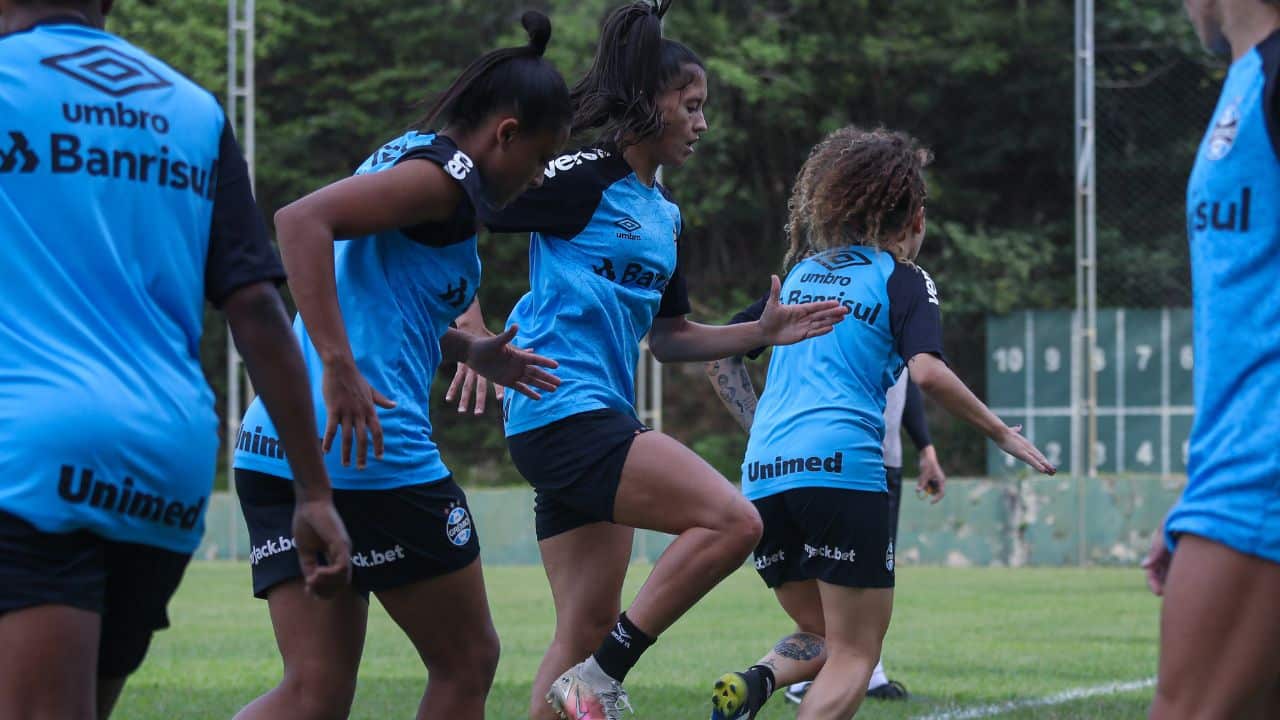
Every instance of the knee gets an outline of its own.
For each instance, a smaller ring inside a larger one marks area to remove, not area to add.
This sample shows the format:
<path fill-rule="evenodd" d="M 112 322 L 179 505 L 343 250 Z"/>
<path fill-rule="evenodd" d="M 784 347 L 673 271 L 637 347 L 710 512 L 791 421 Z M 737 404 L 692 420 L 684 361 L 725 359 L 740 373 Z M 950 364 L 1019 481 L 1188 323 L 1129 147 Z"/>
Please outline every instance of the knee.
<path fill-rule="evenodd" d="M 300 718 L 311 720 L 340 720 L 349 717 L 355 693 L 356 681 L 354 672 L 345 673 L 314 667 L 287 670 L 279 688 L 289 697 L 290 705 Z"/>
<path fill-rule="evenodd" d="M 744 499 L 740 499 L 735 505 L 730 518 L 724 531 L 728 544 L 732 549 L 735 555 L 747 556 L 756 548 L 763 533 L 763 523 L 754 505 Z"/>
<path fill-rule="evenodd" d="M 500 654 L 500 642 L 495 629 L 491 625 L 481 634 L 468 638 L 465 643 L 451 650 L 438 662 L 428 663 L 429 679 L 433 686 L 453 692 L 460 697 L 481 698 L 487 696 L 495 676 Z"/>
<path fill-rule="evenodd" d="M 477 643 L 475 643 L 467 662 L 476 677 L 483 678 L 486 691 L 491 684 L 496 673 L 501 651 L 501 644 L 495 628 L 490 626 Z"/>

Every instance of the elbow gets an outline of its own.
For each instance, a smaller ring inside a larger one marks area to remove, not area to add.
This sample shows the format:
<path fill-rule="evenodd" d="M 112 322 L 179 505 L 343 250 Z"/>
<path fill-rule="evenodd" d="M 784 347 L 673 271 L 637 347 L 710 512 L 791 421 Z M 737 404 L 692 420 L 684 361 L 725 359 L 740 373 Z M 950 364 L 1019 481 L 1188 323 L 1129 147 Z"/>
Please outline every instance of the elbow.
<path fill-rule="evenodd" d="M 282 256 L 287 255 L 294 247 L 299 234 L 297 230 L 304 221 L 305 211 L 299 207 L 299 202 L 293 202 L 280 209 L 274 214 L 273 219 L 277 240 Z"/>
<path fill-rule="evenodd" d="M 659 363 L 665 364 L 674 361 L 669 344 L 662 336 L 652 335 L 649 340 L 649 348 L 650 352 Z"/>
<path fill-rule="evenodd" d="M 945 379 L 945 367 L 935 358 L 931 356 L 922 356 L 917 358 L 913 358 L 909 365 L 910 379 L 926 394 L 934 394 L 941 386 Z"/>

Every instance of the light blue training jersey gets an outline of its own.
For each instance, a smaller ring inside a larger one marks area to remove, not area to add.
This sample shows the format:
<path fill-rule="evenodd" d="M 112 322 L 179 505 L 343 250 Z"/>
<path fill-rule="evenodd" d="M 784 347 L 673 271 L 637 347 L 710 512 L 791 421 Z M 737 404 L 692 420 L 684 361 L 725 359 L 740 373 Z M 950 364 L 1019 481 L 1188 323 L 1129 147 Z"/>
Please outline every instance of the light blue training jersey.
<path fill-rule="evenodd" d="M 1193 376 L 1196 413 L 1190 440 L 1187 488 L 1167 521 L 1171 545 L 1181 532 L 1199 535 L 1247 553 L 1280 563 L 1280 396 L 1280 219 L 1280 35 L 1279 31 L 1233 62 L 1187 186 L 1187 215 L 1192 267 L 1195 366 Z"/>
<path fill-rule="evenodd" d="M 618 153 L 600 148 L 589 148 L 554 159 L 547 167 L 543 184 L 485 220 L 491 229 L 508 232 L 530 231 L 530 291 L 518 302 L 507 323 L 520 325 L 515 344 L 556 360 L 561 386 L 537 402 L 512 391 L 505 394 L 504 412 L 508 437 L 583 412 L 605 408 L 635 415 L 635 375 L 640 341 L 648 334 L 656 317 L 677 317 L 690 312 L 685 284 L 677 268 L 677 241 L 681 231 L 681 213 L 660 185 L 645 186 Z"/>
<path fill-rule="evenodd" d="M 339 241 L 335 247 L 335 269 L 339 302 L 357 367 L 370 385 L 397 403 L 392 409 L 376 408 L 384 436 L 384 456 L 377 460 L 370 447 L 366 469 L 341 465 L 341 440 L 337 437 L 324 459 L 335 489 L 386 489 L 439 481 L 450 476 L 432 436 L 429 410 L 432 381 L 441 362 L 440 340 L 455 319 L 471 304 L 480 281 L 481 267 L 477 253 L 475 207 L 483 198 L 482 182 L 472 160 L 447 136 L 409 132 L 379 149 L 361 165 L 356 174 L 376 173 L 406 161 L 423 160 L 440 165 L 461 184 L 465 194 L 453 216 L 447 221 L 381 232 L 371 236 Z M 293 479 L 275 428 L 259 398 L 246 411 L 237 440 L 234 467 Z M 323 364 L 299 315 L 293 325 L 303 351 L 317 414 L 317 435 L 322 436 L 328 420 L 322 392 Z"/>
<path fill-rule="evenodd" d="M 283 277 L 252 198 L 244 162 L 217 99 L 166 65 L 114 35 L 69 18 L 53 18 L 29 30 L 0 37 L 0 240 L 6 255 L 0 275 L 0 509 L 51 533 L 86 530 L 109 539 L 191 553 L 200 541 L 219 445 L 213 394 L 202 374 L 199 350 L 205 298 L 218 305 L 241 286 Z"/>
<path fill-rule="evenodd" d="M 787 305 L 838 299 L 851 312 L 830 334 L 774 349 L 764 390 L 757 407 L 742 468 L 742 489 L 751 501 L 800 487 L 827 487 L 876 492 L 886 492 L 883 449 L 886 394 L 902 372 L 905 361 L 922 352 L 942 356 L 940 309 L 936 285 L 923 269 L 871 248 L 849 247 L 822 253 L 799 262 L 783 282 L 780 300 Z"/>

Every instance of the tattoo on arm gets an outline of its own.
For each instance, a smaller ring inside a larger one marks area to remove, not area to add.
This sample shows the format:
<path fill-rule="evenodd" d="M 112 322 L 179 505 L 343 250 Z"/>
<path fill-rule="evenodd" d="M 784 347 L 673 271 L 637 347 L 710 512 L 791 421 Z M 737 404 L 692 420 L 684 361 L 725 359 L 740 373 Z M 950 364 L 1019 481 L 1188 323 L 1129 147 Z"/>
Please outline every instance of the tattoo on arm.
<path fill-rule="evenodd" d="M 811 660 L 821 655 L 825 648 L 825 642 L 822 637 L 808 633 L 796 633 L 781 639 L 773 649 L 774 653 L 782 657 L 802 661 Z"/>
<path fill-rule="evenodd" d="M 720 398 L 733 417 L 745 430 L 750 431 L 757 404 L 757 397 L 748 372 L 741 359 L 726 359 L 706 363 L 707 375 L 715 387 Z"/>

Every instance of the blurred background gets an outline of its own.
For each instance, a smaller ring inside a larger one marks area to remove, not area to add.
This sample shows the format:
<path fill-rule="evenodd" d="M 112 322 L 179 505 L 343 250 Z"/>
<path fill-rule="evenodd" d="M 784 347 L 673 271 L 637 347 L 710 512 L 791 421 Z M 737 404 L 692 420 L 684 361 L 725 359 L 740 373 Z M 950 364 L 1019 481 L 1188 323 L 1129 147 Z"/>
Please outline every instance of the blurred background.
<path fill-rule="evenodd" d="M 813 144 L 830 130 L 849 123 L 905 130 L 933 149 L 928 236 L 919 259 L 941 289 L 948 359 L 962 378 L 1010 423 L 1024 423 L 1026 433 L 1066 472 L 1054 480 L 1030 480 L 982 437 L 931 405 L 928 416 L 940 459 L 954 481 L 941 513 L 904 512 L 903 561 L 991 564 L 1132 562 L 1181 486 L 1191 417 L 1190 282 L 1183 207 L 1185 181 L 1225 69 L 1200 50 L 1180 3 L 1164 0 L 1096 0 L 1093 133 L 1080 132 L 1076 3 L 1064 0 L 676 0 L 665 33 L 698 51 L 710 70 L 709 131 L 692 162 L 664 177 L 685 215 L 680 260 L 698 322 L 721 322 L 767 289 L 769 273 L 780 271 L 786 203 L 793 177 Z M 496 46 L 524 43 L 518 16 L 529 7 L 549 13 L 555 27 L 548 54 L 572 85 L 590 63 L 600 20 L 615 0 L 388 3 L 382 0 L 256 0 L 253 35 L 256 191 L 265 219 L 296 197 L 349 174 L 375 148 L 417 122 L 427 102 L 476 56 Z M 226 101 L 228 85 L 228 1 L 194 0 L 166 5 L 120 0 L 108 27 L 187 73 Z M 699 365 L 667 365 L 642 409 L 736 482 L 746 438 L 719 405 Z M 507 457 L 496 402 L 483 419 L 460 415 L 440 398 L 454 368 L 445 367 L 436 383 L 433 425 L 447 463 L 467 488 L 507 487 L 513 522 L 528 522 L 524 484 Z M 479 296 L 494 331 L 527 285 L 527 238 L 487 234 L 480 239 L 485 280 Z M 221 317 L 209 311 L 202 355 L 224 414 L 228 390 L 226 332 Z M 1077 242 L 1077 201 L 1096 200 L 1096 288 L 1084 288 Z M 236 554 L 236 512 L 228 502 L 210 511 L 211 555 Z M 1092 175 L 1078 169 L 1084 142 L 1097 153 Z M 1088 322 L 1086 295 L 1096 304 L 1096 322 Z M 759 388 L 767 364 L 752 367 Z"/>

